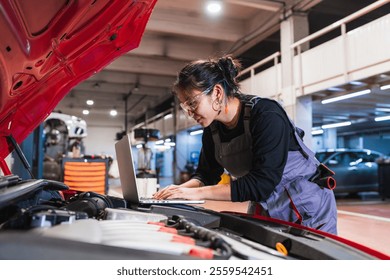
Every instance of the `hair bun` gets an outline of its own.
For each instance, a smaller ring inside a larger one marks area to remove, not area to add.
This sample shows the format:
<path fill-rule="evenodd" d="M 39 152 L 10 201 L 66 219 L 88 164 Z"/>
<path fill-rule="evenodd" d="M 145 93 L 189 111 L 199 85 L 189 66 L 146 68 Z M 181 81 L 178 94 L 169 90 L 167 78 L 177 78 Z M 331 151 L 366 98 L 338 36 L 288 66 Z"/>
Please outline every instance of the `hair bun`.
<path fill-rule="evenodd" d="M 217 64 L 221 71 L 224 72 L 226 71 L 233 79 L 237 76 L 240 70 L 241 66 L 242 65 L 238 62 L 239 61 L 232 58 L 233 57 L 226 55 L 228 56 L 224 56 L 218 59 Z"/>

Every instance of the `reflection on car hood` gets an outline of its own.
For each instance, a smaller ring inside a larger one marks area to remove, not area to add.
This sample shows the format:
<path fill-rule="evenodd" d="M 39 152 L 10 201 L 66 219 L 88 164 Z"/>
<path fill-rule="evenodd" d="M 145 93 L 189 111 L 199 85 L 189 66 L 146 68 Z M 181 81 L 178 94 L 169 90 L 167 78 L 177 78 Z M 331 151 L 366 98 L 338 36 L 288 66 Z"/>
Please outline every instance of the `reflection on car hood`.
<path fill-rule="evenodd" d="M 72 0 L 40 1 L 0 1 L 0 21 L 1 39 L 0 46 L 0 161 L 2 161 L 12 150 L 6 137 L 12 135 L 19 144 L 46 118 L 60 101 L 75 86 L 103 68 L 117 57 L 137 47 L 156 1 L 157 0 L 127 1 L 76 1 Z"/>

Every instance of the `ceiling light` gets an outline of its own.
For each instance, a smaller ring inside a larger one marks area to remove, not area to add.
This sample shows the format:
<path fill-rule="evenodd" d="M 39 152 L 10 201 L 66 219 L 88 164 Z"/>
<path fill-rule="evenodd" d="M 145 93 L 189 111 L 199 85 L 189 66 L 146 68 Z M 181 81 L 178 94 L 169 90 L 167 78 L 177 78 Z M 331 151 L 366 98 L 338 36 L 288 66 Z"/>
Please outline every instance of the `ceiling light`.
<path fill-rule="evenodd" d="M 365 83 L 358 81 L 351 81 L 349 84 L 356 86 L 366 85 L 365 84 Z"/>
<path fill-rule="evenodd" d="M 339 92 L 345 91 L 344 90 L 344 89 L 336 87 L 331 87 L 327 89 L 330 91 Z"/>
<path fill-rule="evenodd" d="M 139 91 L 139 84 L 137 81 L 134 86 L 134 91 L 137 92 Z"/>
<path fill-rule="evenodd" d="M 169 143 L 165 142 L 164 145 L 167 146 L 174 147 L 176 144 L 173 142 L 167 142 Z"/>
<path fill-rule="evenodd" d="M 155 145 L 160 145 L 164 144 L 164 140 L 159 140 L 155 142 Z"/>
<path fill-rule="evenodd" d="M 380 87 L 381 90 L 385 90 L 390 89 L 390 84 L 386 85 Z"/>
<path fill-rule="evenodd" d="M 114 117 L 117 116 L 118 113 L 117 110 L 113 109 L 110 111 L 110 115 Z"/>
<path fill-rule="evenodd" d="M 89 110 L 86 109 L 81 112 L 85 115 L 88 115 L 89 114 Z"/>
<path fill-rule="evenodd" d="M 376 108 L 375 110 L 377 111 L 384 112 L 390 112 L 390 108 Z"/>
<path fill-rule="evenodd" d="M 201 134 L 203 133 L 203 129 L 198 130 L 192 131 L 190 133 L 191 137 L 192 136 L 196 135 Z"/>
<path fill-rule="evenodd" d="M 390 115 L 388 116 L 376 117 L 374 120 L 377 122 L 381 121 L 385 121 L 390 120 Z"/>
<path fill-rule="evenodd" d="M 321 126 L 322 129 L 326 129 L 340 127 L 347 126 L 351 125 L 351 122 L 349 121 L 345 122 L 343 122 L 330 124 L 324 125 Z"/>
<path fill-rule="evenodd" d="M 326 99 L 320 102 L 323 104 L 326 104 L 334 102 L 351 98 L 367 94 L 371 93 L 371 90 L 369 89 L 365 89 L 367 90 L 364 90 L 348 94 L 332 98 Z"/>
<path fill-rule="evenodd" d="M 324 133 L 324 130 L 320 129 L 316 130 L 314 130 L 311 132 L 313 136 L 314 135 L 319 135 Z"/>
<path fill-rule="evenodd" d="M 94 104 L 94 101 L 90 99 L 86 101 L 86 104 L 91 106 L 92 105 Z"/>
<path fill-rule="evenodd" d="M 172 114 L 168 114 L 164 116 L 164 120 L 170 119 L 174 116 Z"/>
<path fill-rule="evenodd" d="M 206 5 L 206 10 L 209 14 L 214 15 L 216 15 L 220 13 L 222 9 L 222 5 L 220 1 L 209 1 Z"/>

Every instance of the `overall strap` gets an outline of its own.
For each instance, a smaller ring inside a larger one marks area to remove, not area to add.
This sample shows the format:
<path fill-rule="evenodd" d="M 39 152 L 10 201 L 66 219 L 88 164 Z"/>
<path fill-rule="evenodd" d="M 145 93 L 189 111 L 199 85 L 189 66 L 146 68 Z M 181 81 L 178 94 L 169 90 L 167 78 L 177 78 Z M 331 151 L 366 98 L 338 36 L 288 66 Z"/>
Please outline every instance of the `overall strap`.
<path fill-rule="evenodd" d="M 301 135 L 299 135 L 299 133 L 303 133 L 303 131 L 297 127 L 295 125 L 279 102 L 275 101 L 277 100 L 271 100 L 273 101 L 280 107 L 283 113 L 284 113 L 290 124 L 290 125 L 294 132 L 294 136 L 296 140 L 300 147 L 300 153 L 307 159 L 309 159 L 309 157 L 316 162 L 317 166 L 318 165 L 320 164 L 318 160 L 316 159 L 314 154 L 303 142 Z M 256 96 L 251 98 L 247 104 L 251 104 L 252 107 L 260 100 L 263 98 Z"/>
<path fill-rule="evenodd" d="M 313 159 L 319 164 L 318 160 L 315 157 L 313 152 L 309 149 L 306 146 L 303 142 L 301 135 L 298 134 L 298 132 L 303 133 L 303 131 L 295 126 L 295 125 L 279 102 L 275 101 L 276 103 L 282 110 L 289 121 L 292 128 L 293 129 L 295 138 L 301 149 L 300 150 L 301 154 L 307 159 L 309 159 L 309 156 Z"/>
<path fill-rule="evenodd" d="M 245 103 L 244 114 L 244 128 L 245 134 L 247 134 L 251 135 L 250 132 L 250 116 L 251 110 L 253 106 L 253 105 L 249 103 Z"/>
<path fill-rule="evenodd" d="M 214 141 L 214 145 L 217 146 L 221 144 L 220 136 L 219 135 L 217 126 L 214 122 L 212 123 L 211 123 L 210 127 L 213 140 Z"/>
<path fill-rule="evenodd" d="M 252 108 L 254 104 L 249 102 L 247 102 L 246 104 L 245 102 L 244 115 L 244 119 L 243 117 L 244 123 L 244 131 L 248 136 L 248 132 L 250 135 L 250 113 Z M 220 137 L 218 131 L 217 124 L 213 122 L 212 124 L 211 122 L 210 129 L 212 134 L 213 140 L 215 145 L 219 145 L 221 142 Z"/>

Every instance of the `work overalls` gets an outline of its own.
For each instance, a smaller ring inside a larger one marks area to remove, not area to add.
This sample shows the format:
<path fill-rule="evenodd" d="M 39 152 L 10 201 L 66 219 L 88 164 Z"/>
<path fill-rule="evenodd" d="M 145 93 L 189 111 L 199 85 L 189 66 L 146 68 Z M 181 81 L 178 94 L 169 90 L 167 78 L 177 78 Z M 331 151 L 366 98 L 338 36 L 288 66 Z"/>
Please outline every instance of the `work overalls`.
<path fill-rule="evenodd" d="M 286 163 L 281 180 L 267 199 L 256 202 L 251 202 L 251 207 L 247 211 L 252 214 L 255 208 L 262 208 L 263 213 L 267 213 L 270 217 L 297 223 L 334 234 L 337 234 L 337 214 L 336 203 L 333 191 L 327 188 L 323 188 L 309 180 L 317 171 L 319 164 L 312 151 L 306 147 L 298 133 L 291 119 L 290 123 L 295 133 L 295 137 L 301 148 L 299 151 L 289 151 Z M 224 167 L 230 174 L 237 178 L 246 175 L 252 168 L 252 140 L 249 123 L 250 117 L 250 112 L 255 103 L 261 102 L 261 97 L 255 97 L 245 103 L 244 122 L 245 133 L 225 143 L 221 142 L 218 130 L 214 124 L 210 125 L 215 148 L 215 156 L 220 165 Z"/>

